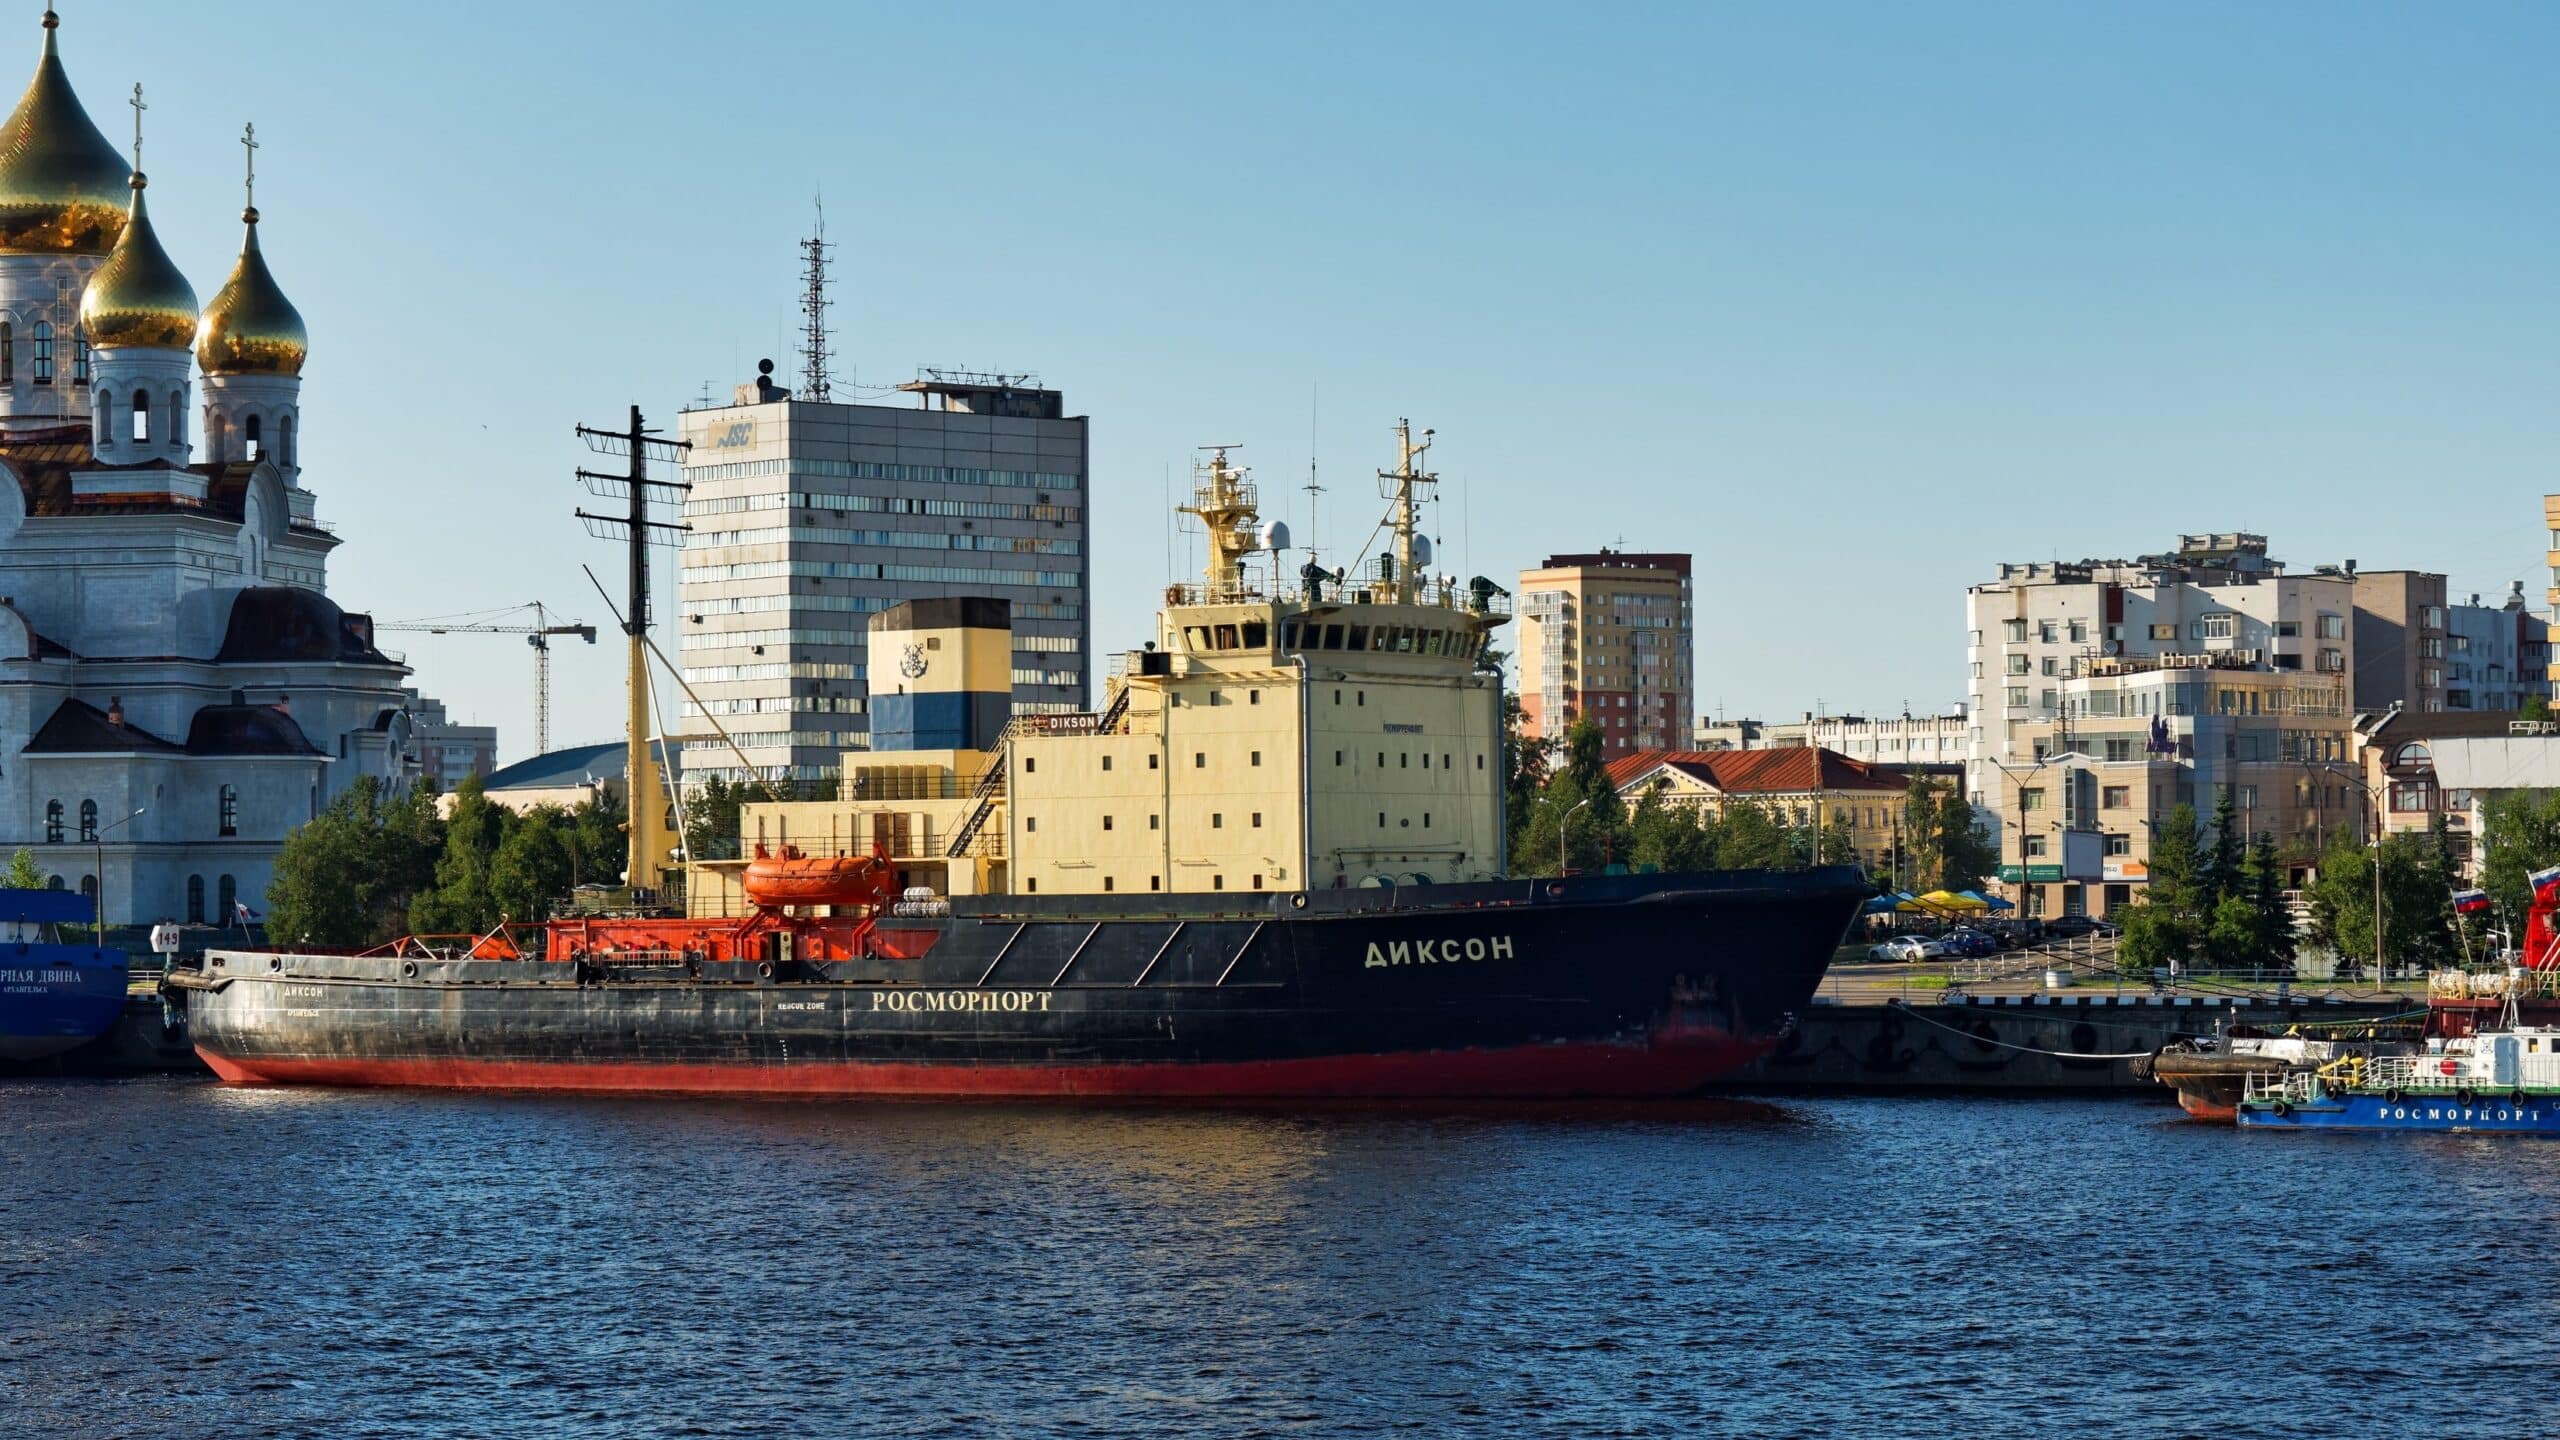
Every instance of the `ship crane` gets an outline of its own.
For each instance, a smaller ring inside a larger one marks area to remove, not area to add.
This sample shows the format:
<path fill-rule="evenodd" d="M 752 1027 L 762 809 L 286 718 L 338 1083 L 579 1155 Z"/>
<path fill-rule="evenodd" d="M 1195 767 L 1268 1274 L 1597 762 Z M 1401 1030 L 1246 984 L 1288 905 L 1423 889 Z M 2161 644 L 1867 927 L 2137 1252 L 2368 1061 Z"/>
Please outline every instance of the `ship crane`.
<path fill-rule="evenodd" d="M 549 611 L 537 601 L 508 611 L 488 612 L 503 615 L 531 609 L 535 623 L 529 626 L 480 622 L 472 620 L 394 622 L 376 625 L 377 632 L 444 634 L 513 634 L 525 636 L 535 655 L 536 754 L 549 754 L 550 638 L 556 636 L 574 636 L 592 645 L 598 635 L 594 625 L 576 622 L 552 623 Z"/>

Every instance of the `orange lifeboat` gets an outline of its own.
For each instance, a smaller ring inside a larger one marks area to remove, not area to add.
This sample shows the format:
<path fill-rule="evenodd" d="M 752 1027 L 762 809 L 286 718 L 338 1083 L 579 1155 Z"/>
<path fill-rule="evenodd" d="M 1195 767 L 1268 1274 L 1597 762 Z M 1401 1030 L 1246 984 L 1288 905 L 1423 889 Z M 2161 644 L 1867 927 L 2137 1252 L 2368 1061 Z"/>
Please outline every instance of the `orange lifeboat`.
<path fill-rule="evenodd" d="M 768 853 L 761 845 L 743 873 L 743 889 L 750 902 L 763 907 L 868 905 L 879 903 L 878 861 L 871 857 L 805 857 L 795 846 L 783 845 L 778 854 Z"/>

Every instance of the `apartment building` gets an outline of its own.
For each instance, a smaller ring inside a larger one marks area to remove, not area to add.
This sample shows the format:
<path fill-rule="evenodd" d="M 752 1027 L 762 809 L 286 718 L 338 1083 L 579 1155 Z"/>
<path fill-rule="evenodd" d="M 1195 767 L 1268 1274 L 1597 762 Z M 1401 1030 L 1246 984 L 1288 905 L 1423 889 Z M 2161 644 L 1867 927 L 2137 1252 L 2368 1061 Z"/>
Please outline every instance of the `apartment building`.
<path fill-rule="evenodd" d="M 2061 718 L 2072 679 L 2094 673 L 2100 662 L 2196 656 L 2194 663 L 2336 677 L 2342 686 L 2355 672 L 2355 579 L 2352 562 L 2295 575 L 2269 556 L 2266 536 L 2236 532 L 2180 535 L 2175 551 L 2132 559 L 2002 564 L 1996 579 L 1968 589 L 1968 790 L 1977 807 L 1994 808 L 1998 765 L 2031 755 L 2031 739 Z"/>
<path fill-rule="evenodd" d="M 2176 806 L 2189 804 L 2205 824 L 2226 788 L 2232 795 L 2240 834 L 2272 838 L 2298 881 L 2337 827 L 2364 834 L 2365 785 L 2354 766 L 2354 723 L 2347 672 L 2335 669 L 2279 670 L 2232 651 L 2149 657 L 2099 657 L 2059 686 L 2055 715 L 2026 721 L 2013 732 L 2018 754 L 1990 763 L 1986 800 L 2002 818 L 2002 881 L 2028 915 L 2106 914 L 2135 901 L 2148 880 L 2151 847 Z"/>
<path fill-rule="evenodd" d="M 1520 694 L 1525 732 L 1532 737 L 1562 737 L 1576 720 L 1588 715 L 1599 727 L 1606 759 L 1648 749 L 1666 749 L 1685 741 L 1693 695 L 1693 592 L 1689 554 L 1625 553 L 1604 549 L 1594 553 L 1550 555 L 1539 568 L 1522 572 L 1516 596 L 1520 633 Z"/>

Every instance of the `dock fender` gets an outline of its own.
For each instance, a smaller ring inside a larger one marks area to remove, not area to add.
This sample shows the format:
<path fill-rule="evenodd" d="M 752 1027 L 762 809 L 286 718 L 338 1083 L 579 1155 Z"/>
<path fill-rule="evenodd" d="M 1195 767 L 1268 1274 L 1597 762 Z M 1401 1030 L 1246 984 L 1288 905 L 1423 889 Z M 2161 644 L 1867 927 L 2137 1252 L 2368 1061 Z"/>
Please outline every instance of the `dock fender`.
<path fill-rule="evenodd" d="M 2386 1089 L 2384 1097 L 2387 1103 L 2397 1105 L 2403 1102 L 2405 1098 L 2405 1092 L 2397 1086 Z"/>
<path fill-rule="evenodd" d="M 2273 1106 L 2273 1113 L 2279 1118 L 2288 1118 L 2293 1114 L 2291 1105 L 2287 1102 L 2279 1100 Z"/>
<path fill-rule="evenodd" d="M 2467 1106 L 2475 1104 L 2477 1100 L 2477 1092 L 2475 1088 L 2470 1086 L 2463 1086 L 2456 1090 L 2455 1097 L 2460 1104 Z"/>

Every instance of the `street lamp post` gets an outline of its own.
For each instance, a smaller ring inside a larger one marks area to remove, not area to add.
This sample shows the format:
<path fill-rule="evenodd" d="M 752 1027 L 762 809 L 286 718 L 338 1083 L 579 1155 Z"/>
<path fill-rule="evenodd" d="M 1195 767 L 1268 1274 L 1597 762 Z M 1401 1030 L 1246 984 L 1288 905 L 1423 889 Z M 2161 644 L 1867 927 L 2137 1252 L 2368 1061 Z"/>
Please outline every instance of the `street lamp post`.
<path fill-rule="evenodd" d="M 93 919 L 96 942 L 102 948 L 104 928 L 107 922 L 106 883 L 103 861 L 103 835 L 127 824 L 146 813 L 147 807 L 137 807 L 128 815 L 95 829 L 92 833 L 97 886 L 96 911 Z"/>
<path fill-rule="evenodd" d="M 1570 822 L 1574 814 L 1590 804 L 1595 797 L 1587 795 L 1567 810 L 1559 823 L 1559 876 L 1568 872 L 1567 843 Z"/>

